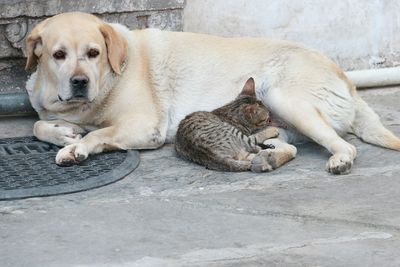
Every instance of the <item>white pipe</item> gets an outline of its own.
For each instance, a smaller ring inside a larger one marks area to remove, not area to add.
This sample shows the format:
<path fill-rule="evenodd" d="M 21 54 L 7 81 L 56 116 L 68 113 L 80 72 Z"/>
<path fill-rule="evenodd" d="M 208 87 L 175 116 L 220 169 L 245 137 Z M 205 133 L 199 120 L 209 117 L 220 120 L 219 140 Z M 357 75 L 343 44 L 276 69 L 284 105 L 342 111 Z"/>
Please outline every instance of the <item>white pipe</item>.
<path fill-rule="evenodd" d="M 369 69 L 363 70 L 347 71 L 346 74 L 349 79 L 354 83 L 357 88 L 379 87 L 384 86 L 395 85 L 400 84 L 400 67 L 391 67 L 393 68 Z"/>

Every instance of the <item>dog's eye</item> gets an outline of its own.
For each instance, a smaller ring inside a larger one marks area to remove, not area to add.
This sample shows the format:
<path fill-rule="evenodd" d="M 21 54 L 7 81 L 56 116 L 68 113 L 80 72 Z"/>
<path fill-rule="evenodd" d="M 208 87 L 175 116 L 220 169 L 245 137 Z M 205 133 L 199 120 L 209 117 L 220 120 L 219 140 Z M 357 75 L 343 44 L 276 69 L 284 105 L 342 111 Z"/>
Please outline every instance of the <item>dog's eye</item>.
<path fill-rule="evenodd" d="M 87 56 L 90 58 L 95 58 L 99 55 L 99 51 L 96 49 L 91 49 L 87 52 Z"/>
<path fill-rule="evenodd" d="M 62 51 L 63 50 L 60 50 L 56 51 L 53 55 L 53 57 L 57 60 L 61 60 L 65 59 L 66 55 L 66 52 Z"/>

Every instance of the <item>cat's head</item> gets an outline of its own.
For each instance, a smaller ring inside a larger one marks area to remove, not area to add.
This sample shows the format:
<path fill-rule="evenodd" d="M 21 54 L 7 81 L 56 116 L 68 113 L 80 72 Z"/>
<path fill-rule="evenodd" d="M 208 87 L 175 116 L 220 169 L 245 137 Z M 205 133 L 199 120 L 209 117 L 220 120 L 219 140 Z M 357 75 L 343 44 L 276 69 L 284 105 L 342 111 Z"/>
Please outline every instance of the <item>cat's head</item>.
<path fill-rule="evenodd" d="M 255 83 L 253 78 L 249 78 L 246 82 L 240 94 L 238 95 L 237 100 L 241 102 L 240 109 L 240 114 L 246 124 L 247 128 L 251 129 L 252 132 L 266 128 L 267 126 L 271 124 L 271 120 L 269 111 L 265 105 L 261 101 L 257 100 L 255 90 Z"/>

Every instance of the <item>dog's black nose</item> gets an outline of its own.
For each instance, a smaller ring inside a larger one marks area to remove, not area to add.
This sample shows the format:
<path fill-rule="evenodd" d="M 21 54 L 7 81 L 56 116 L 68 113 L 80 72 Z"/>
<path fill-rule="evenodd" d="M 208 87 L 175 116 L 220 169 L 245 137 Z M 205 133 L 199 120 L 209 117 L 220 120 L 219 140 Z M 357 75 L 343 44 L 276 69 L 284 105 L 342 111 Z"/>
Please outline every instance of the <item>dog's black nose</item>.
<path fill-rule="evenodd" d="M 74 88 L 83 88 L 87 87 L 88 83 L 89 83 L 89 79 L 85 76 L 80 75 L 78 76 L 73 76 L 70 80 L 71 86 Z"/>
<path fill-rule="evenodd" d="M 78 76 L 74 76 L 70 79 L 70 83 L 72 91 L 72 96 L 78 98 L 87 97 L 87 90 L 89 82 L 89 81 L 88 77 L 81 75 L 76 75 Z"/>

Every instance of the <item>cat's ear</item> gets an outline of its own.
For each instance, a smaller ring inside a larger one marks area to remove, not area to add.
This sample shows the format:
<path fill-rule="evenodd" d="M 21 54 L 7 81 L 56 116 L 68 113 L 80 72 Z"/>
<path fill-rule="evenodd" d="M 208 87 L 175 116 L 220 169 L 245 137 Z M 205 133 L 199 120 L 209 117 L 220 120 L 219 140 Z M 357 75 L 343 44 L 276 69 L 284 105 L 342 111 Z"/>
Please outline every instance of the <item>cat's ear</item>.
<path fill-rule="evenodd" d="M 251 76 L 246 82 L 239 96 L 256 96 L 255 91 L 255 83 L 253 78 Z"/>

